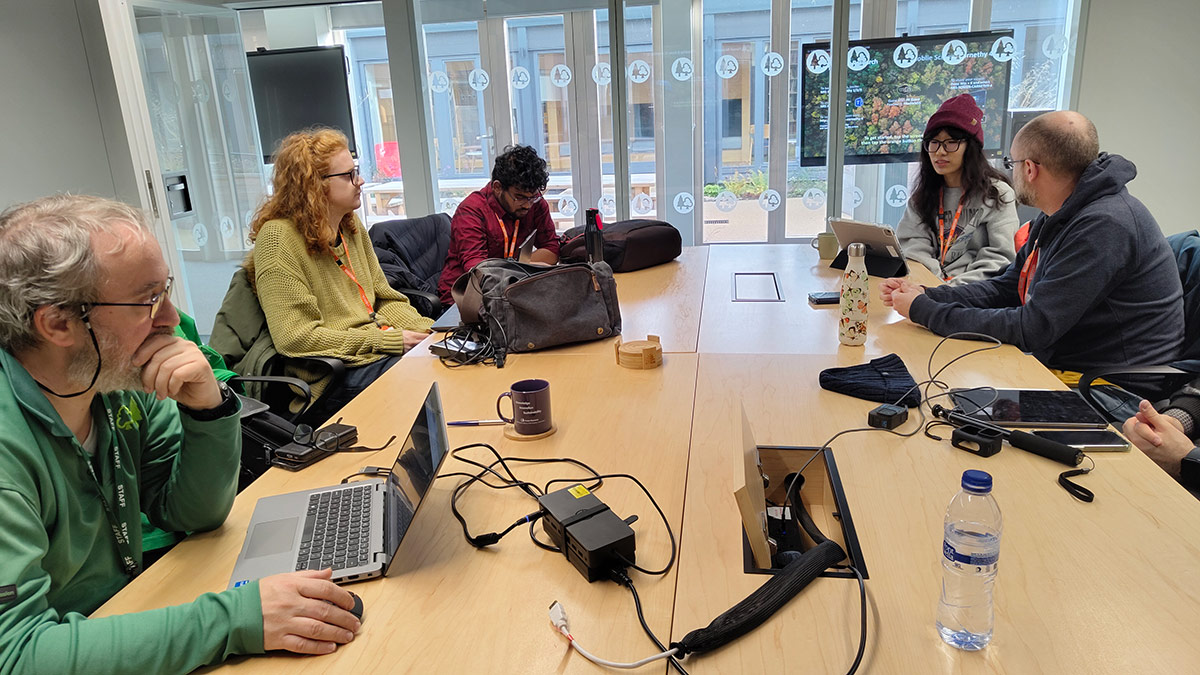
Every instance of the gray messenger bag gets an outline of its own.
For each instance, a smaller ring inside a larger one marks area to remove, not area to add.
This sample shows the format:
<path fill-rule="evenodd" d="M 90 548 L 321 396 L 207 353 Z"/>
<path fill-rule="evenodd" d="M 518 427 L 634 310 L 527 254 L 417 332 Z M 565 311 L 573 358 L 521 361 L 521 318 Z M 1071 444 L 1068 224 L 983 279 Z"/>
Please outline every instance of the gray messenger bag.
<path fill-rule="evenodd" d="M 612 270 L 607 263 L 580 263 L 551 266 L 533 265 L 500 259 L 487 259 L 460 277 L 453 286 L 452 295 L 465 324 L 482 324 L 494 347 L 509 352 L 527 352 L 561 345 L 610 337 L 621 334 L 621 317 Z"/>

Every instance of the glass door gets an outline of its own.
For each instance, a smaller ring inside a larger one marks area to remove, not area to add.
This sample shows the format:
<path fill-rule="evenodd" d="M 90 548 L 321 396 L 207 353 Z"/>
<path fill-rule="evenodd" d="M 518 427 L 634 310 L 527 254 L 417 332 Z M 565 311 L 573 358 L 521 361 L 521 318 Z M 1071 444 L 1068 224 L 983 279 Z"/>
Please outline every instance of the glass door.
<path fill-rule="evenodd" d="M 607 42 L 607 27 L 600 27 L 595 10 L 541 13 L 519 11 L 487 12 L 483 7 L 471 4 L 432 7 L 422 27 L 425 44 L 429 107 L 432 121 L 436 194 L 442 210 L 452 213 L 464 197 L 487 184 L 495 156 L 511 143 L 531 145 L 548 164 L 550 176 L 546 199 L 559 230 L 575 225 L 585 208 L 597 207 L 610 219 L 618 212 L 612 187 L 611 164 L 603 187 L 601 152 L 602 116 L 609 108 L 608 88 L 611 78 L 605 54 L 603 64 L 598 63 L 597 34 L 600 29 Z"/>
<path fill-rule="evenodd" d="M 113 54 L 126 68 L 120 88 L 132 145 L 142 147 L 140 174 L 146 180 L 146 211 L 155 218 L 160 240 L 176 278 L 175 304 L 195 317 L 200 334 L 206 337 L 236 267 L 249 251 L 249 223 L 266 190 L 240 27 L 235 12 L 187 3 L 140 0 L 104 14 Z"/>

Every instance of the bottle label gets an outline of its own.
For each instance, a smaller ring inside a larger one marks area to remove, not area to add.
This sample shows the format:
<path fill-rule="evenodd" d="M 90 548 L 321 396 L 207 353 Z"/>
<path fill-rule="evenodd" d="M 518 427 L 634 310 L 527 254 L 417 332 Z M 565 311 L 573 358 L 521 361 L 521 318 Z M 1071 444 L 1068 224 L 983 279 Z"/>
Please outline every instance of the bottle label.
<path fill-rule="evenodd" d="M 985 566 L 996 564 L 998 561 L 998 551 L 988 554 L 967 554 L 959 553 L 950 542 L 944 540 L 943 545 L 943 556 L 950 561 L 966 565 Z"/>

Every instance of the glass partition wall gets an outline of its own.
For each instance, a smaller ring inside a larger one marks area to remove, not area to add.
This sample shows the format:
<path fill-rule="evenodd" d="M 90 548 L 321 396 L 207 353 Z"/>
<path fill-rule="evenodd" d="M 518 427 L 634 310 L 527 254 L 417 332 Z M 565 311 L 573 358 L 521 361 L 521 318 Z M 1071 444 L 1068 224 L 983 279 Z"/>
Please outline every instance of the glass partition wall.
<path fill-rule="evenodd" d="M 560 230 L 580 222 L 585 208 L 599 208 L 606 219 L 655 218 L 672 222 L 690 243 L 788 241 L 808 238 L 825 229 L 830 212 L 894 226 L 902 214 L 916 162 L 846 164 L 838 158 L 815 165 L 804 161 L 801 127 L 804 114 L 805 45 L 831 41 L 835 0 L 463 0 L 455 3 L 421 0 L 410 8 L 418 56 L 390 64 L 384 42 L 383 13 L 377 2 L 309 7 L 301 11 L 324 13 L 326 30 L 315 42 L 347 45 L 365 186 L 364 219 L 368 223 L 408 214 L 401 168 L 406 143 L 395 133 L 396 116 L 428 119 L 421 140 L 429 145 L 429 166 L 405 165 L 409 170 L 430 173 L 434 209 L 452 213 L 463 197 L 487 183 L 495 155 L 512 143 L 531 144 L 548 162 L 551 175 L 546 198 Z M 1081 0 L 836 0 L 848 5 L 850 40 L 1012 29 L 1013 44 L 1005 121 L 1006 136 L 1039 111 L 1068 106 Z M 396 68 L 412 68 L 419 76 L 419 97 L 392 91 Z M 300 9 L 243 11 L 243 25 L 252 28 L 272 13 Z M 828 195 L 829 170 L 841 172 L 840 195 Z M 846 54 L 824 66 L 846 68 Z"/>

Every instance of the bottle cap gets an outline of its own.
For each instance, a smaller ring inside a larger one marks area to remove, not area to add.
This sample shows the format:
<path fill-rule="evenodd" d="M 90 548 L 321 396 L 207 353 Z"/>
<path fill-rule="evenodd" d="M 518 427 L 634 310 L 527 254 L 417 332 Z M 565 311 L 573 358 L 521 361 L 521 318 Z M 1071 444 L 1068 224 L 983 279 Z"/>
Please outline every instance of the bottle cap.
<path fill-rule="evenodd" d="M 865 254 L 865 246 L 861 243 L 855 242 L 849 244 L 846 249 L 849 257 L 863 257 Z"/>
<path fill-rule="evenodd" d="M 991 492 L 993 481 L 992 476 L 987 472 L 980 470 L 965 470 L 962 476 L 961 485 L 963 489 L 985 494 Z"/>

